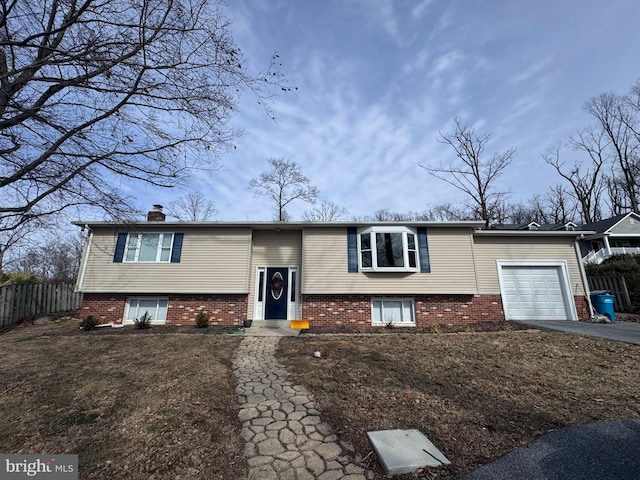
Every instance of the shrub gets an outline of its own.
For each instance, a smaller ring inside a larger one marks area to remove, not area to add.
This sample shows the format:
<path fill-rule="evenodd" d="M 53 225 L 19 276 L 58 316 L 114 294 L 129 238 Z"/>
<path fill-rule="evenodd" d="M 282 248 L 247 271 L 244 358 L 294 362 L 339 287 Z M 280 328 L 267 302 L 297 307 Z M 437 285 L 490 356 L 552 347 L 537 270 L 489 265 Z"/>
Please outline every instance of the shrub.
<path fill-rule="evenodd" d="M 80 321 L 80 329 L 87 331 L 95 329 L 98 324 L 99 324 L 99 320 L 92 315 L 89 315 Z"/>
<path fill-rule="evenodd" d="M 6 272 L 0 271 L 0 285 L 19 284 L 34 284 L 39 283 L 43 280 L 36 275 L 30 272 L 23 271 L 19 272 Z"/>
<path fill-rule="evenodd" d="M 135 318 L 134 323 L 136 329 L 147 329 L 151 328 L 151 326 L 152 316 L 147 312 L 149 311 L 145 311 L 145 312 L 139 319 Z"/>
<path fill-rule="evenodd" d="M 205 313 L 201 311 L 197 315 L 195 321 L 197 329 L 198 328 L 205 328 L 209 326 L 209 316 Z"/>

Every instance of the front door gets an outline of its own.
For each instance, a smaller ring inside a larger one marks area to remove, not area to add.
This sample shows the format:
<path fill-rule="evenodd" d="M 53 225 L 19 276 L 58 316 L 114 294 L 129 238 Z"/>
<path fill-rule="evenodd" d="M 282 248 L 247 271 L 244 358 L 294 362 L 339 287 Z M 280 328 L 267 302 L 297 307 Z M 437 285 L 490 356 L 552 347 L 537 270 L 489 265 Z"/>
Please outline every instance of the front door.
<path fill-rule="evenodd" d="M 289 273 L 288 268 L 267 268 L 266 273 L 266 281 L 267 279 L 266 289 L 265 319 L 282 320 L 287 320 L 287 314 L 288 282 Z"/>

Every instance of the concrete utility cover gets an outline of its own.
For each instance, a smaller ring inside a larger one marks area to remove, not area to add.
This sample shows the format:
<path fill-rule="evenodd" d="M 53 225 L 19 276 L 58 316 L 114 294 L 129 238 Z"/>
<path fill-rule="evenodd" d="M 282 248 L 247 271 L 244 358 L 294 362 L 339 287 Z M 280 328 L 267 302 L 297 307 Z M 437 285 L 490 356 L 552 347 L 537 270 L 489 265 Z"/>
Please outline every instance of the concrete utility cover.
<path fill-rule="evenodd" d="M 366 432 L 374 449 L 386 471 L 387 475 L 395 475 L 411 473 L 424 466 L 437 467 L 450 462 L 432 443 L 423 433 L 416 429 L 409 430 L 391 430 Z"/>

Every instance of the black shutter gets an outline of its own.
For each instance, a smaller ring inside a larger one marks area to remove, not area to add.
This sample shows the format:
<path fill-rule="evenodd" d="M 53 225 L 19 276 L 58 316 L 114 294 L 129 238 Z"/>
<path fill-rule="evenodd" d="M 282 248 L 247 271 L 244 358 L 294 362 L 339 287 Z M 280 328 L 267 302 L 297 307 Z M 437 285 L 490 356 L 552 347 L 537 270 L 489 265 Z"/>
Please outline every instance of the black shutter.
<path fill-rule="evenodd" d="M 127 233 L 118 233 L 118 235 L 113 260 L 114 263 L 122 263 L 128 235 Z"/>
<path fill-rule="evenodd" d="M 174 233 L 172 253 L 171 254 L 171 263 L 179 263 L 181 258 L 181 254 L 183 241 L 183 233 Z"/>
<path fill-rule="evenodd" d="M 427 239 L 427 232 L 425 227 L 420 227 L 417 229 L 418 237 L 418 244 L 420 263 L 420 271 L 424 273 L 430 273 L 430 268 L 429 251 Z"/>
<path fill-rule="evenodd" d="M 348 272 L 358 272 L 358 261 L 357 238 L 357 227 L 347 227 L 347 236 L 348 258 Z"/>

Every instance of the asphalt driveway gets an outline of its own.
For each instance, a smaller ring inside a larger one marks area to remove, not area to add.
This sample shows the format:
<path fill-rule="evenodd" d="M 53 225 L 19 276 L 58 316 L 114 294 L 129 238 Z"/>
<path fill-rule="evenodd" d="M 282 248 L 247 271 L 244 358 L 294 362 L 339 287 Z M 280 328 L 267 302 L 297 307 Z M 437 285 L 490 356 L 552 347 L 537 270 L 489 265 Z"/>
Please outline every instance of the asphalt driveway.
<path fill-rule="evenodd" d="M 529 326 L 540 330 L 557 331 L 584 335 L 596 337 L 638 345 L 640 345 L 640 323 L 632 322 L 615 322 L 608 324 L 598 324 L 589 322 L 562 320 L 512 320 L 513 323 Z"/>
<path fill-rule="evenodd" d="M 461 478 L 461 480 L 637 480 L 640 476 L 640 419 L 635 419 L 600 422 L 581 426 L 569 427 L 548 433 L 527 446 L 519 448 Z"/>

